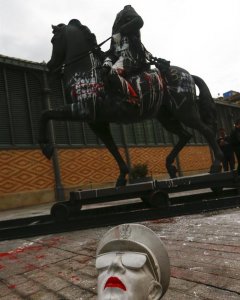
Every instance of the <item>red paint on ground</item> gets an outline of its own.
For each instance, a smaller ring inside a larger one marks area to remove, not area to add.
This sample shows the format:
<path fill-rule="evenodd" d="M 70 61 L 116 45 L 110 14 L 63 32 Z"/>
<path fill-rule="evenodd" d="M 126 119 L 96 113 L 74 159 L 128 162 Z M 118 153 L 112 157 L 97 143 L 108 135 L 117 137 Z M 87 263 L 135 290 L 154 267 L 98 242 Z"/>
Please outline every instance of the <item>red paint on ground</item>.
<path fill-rule="evenodd" d="M 11 289 L 15 289 L 16 287 L 16 285 L 14 284 L 8 285 L 8 288 Z"/>
<path fill-rule="evenodd" d="M 45 255 L 40 255 L 38 256 L 34 256 L 38 259 L 41 259 L 45 257 Z"/>
<path fill-rule="evenodd" d="M 44 249 L 45 247 L 41 245 L 36 245 L 38 246 L 25 246 L 17 248 L 8 252 L 0 252 L 0 259 L 4 259 L 5 258 L 15 260 L 13 259 L 18 259 L 17 255 L 21 253 L 33 251 L 39 251 Z"/>
<path fill-rule="evenodd" d="M 27 264 L 25 267 L 25 268 L 27 271 L 31 271 L 37 269 L 38 267 L 36 265 L 32 264 Z"/>

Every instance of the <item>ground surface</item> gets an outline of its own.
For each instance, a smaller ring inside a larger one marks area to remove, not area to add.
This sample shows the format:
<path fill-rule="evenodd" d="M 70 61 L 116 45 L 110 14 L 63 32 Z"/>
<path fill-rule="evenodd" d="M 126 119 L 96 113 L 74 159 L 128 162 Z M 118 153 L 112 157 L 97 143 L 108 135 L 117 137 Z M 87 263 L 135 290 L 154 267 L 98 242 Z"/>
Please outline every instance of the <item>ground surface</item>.
<path fill-rule="evenodd" d="M 170 258 L 171 268 L 171 277 L 170 286 L 163 300 L 189 300 L 196 299 L 233 300 L 240 299 L 240 209 L 232 209 L 224 211 L 145 222 L 143 224 L 155 231 L 165 244 Z M 39 237 L 0 242 L 0 299 L 10 300 L 27 299 L 35 300 L 40 299 L 44 300 L 67 299 L 96 299 L 96 285 L 95 254 L 97 245 L 101 237 L 110 227 L 86 230 Z M 27 209 L 4 212 L 0 212 L 0 220 L 14 217 L 20 217 L 45 213 L 49 206 L 43 206 Z"/>

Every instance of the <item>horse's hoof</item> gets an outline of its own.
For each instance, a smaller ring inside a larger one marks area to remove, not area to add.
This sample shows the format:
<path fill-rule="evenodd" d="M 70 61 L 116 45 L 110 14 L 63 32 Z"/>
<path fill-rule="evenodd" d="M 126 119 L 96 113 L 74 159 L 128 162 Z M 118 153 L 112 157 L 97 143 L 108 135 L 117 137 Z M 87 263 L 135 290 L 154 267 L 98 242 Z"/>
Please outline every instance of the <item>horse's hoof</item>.
<path fill-rule="evenodd" d="M 45 157 L 50 160 L 52 158 L 54 150 L 53 146 L 49 145 L 44 145 L 44 146 L 40 148 L 42 148 L 42 152 Z"/>
<path fill-rule="evenodd" d="M 170 178 L 176 178 L 177 176 L 177 171 L 178 171 L 176 167 L 173 165 L 172 165 L 167 168 Z"/>
<path fill-rule="evenodd" d="M 222 169 L 221 165 L 212 165 L 210 169 L 210 173 L 220 173 Z"/>
<path fill-rule="evenodd" d="M 127 182 L 128 181 L 124 178 L 118 178 L 118 179 L 115 186 L 116 187 L 126 186 Z"/>

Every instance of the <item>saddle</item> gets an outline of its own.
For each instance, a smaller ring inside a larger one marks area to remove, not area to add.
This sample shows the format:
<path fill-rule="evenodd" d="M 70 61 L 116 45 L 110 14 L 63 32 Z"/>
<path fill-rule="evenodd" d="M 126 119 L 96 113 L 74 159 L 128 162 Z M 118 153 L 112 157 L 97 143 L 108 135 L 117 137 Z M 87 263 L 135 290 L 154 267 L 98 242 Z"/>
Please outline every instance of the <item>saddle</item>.
<path fill-rule="evenodd" d="M 127 76 L 126 78 L 115 72 L 108 75 L 105 81 L 105 85 L 106 91 L 110 94 L 114 96 L 121 96 L 122 100 L 132 105 L 139 107 L 143 104 L 144 101 L 152 102 L 154 104 L 162 95 L 164 88 L 164 80 L 161 74 L 158 69 L 143 71 L 138 74 Z"/>

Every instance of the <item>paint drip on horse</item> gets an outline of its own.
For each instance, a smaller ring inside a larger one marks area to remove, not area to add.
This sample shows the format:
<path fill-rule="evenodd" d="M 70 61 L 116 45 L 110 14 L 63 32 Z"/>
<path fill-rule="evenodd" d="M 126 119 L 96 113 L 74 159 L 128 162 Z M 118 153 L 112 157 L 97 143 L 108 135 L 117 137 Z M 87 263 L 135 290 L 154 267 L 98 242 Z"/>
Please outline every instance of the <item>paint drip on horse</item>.
<path fill-rule="evenodd" d="M 112 28 L 112 36 L 110 48 L 105 54 L 105 57 L 103 65 L 105 75 L 104 78 L 104 82 L 107 92 L 111 94 L 117 94 L 127 100 L 130 104 L 140 106 L 140 116 L 142 116 L 144 112 L 152 116 L 152 108 L 160 106 L 162 101 L 162 93 L 164 82 L 159 70 L 160 69 L 151 70 L 148 60 L 152 59 L 152 55 L 147 51 L 141 42 L 141 37 L 140 30 L 143 25 L 143 21 L 131 5 L 126 5 L 117 15 Z M 161 59 L 163 70 L 169 69 L 170 62 Z M 147 93 L 151 95 L 151 100 L 144 104 L 144 94 Z"/>

